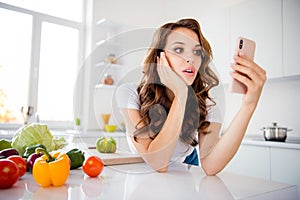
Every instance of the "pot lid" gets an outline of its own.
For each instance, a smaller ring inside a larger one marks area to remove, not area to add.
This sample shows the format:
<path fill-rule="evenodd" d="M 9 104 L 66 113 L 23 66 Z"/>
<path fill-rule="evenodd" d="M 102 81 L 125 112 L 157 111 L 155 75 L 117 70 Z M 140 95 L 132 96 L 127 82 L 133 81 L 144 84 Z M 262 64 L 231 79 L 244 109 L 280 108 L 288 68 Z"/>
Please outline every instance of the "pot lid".
<path fill-rule="evenodd" d="M 263 129 L 283 129 L 287 130 L 287 129 L 286 127 L 279 127 L 277 124 L 277 122 L 273 122 L 272 125 L 274 126 L 267 127 L 263 127 Z M 287 131 L 291 131 L 291 129 L 290 129 Z"/>

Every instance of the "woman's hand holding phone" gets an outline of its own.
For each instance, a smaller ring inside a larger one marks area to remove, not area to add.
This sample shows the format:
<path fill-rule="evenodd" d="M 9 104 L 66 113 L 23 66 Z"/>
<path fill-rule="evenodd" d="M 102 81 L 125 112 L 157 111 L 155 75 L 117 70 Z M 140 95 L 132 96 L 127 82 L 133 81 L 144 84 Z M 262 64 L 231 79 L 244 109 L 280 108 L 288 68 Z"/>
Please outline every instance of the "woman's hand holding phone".
<path fill-rule="evenodd" d="M 263 69 L 253 61 L 254 53 L 254 47 L 250 45 L 246 46 L 245 44 L 250 41 L 242 37 L 245 50 L 243 51 L 237 51 L 237 55 L 234 55 L 234 64 L 231 66 L 234 71 L 231 74 L 233 79 L 230 85 L 230 91 L 235 92 L 241 93 L 245 94 L 243 98 L 243 102 L 247 104 L 252 104 L 256 105 L 259 99 L 264 84 L 267 78 L 266 75 L 266 71 Z M 238 84 L 243 84 L 246 89 L 241 91 L 242 90 L 235 90 L 238 88 Z M 238 44 L 240 45 L 240 41 Z M 244 54 L 247 53 L 248 55 Z"/>
<path fill-rule="evenodd" d="M 238 37 L 236 43 L 235 47 L 235 51 L 234 56 L 244 55 L 248 58 L 253 61 L 254 60 L 255 48 L 256 45 L 255 42 L 249 39 L 242 37 Z M 238 80 L 233 78 L 230 82 L 229 87 L 229 91 L 235 93 L 245 94 L 247 90 L 247 89 L 246 85 L 242 82 Z M 234 65 L 239 64 L 234 61 Z M 247 75 L 243 74 L 241 74 L 245 76 Z"/>

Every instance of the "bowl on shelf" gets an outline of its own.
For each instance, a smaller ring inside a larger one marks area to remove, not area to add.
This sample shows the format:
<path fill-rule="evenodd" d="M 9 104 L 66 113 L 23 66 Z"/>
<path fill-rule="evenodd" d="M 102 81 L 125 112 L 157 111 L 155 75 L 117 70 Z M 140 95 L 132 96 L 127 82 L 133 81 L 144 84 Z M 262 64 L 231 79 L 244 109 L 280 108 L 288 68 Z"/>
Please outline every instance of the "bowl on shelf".
<path fill-rule="evenodd" d="M 105 127 L 105 131 L 110 132 L 115 132 L 117 128 L 117 125 L 112 125 L 106 124 L 108 125 L 105 125 L 104 129 Z"/>

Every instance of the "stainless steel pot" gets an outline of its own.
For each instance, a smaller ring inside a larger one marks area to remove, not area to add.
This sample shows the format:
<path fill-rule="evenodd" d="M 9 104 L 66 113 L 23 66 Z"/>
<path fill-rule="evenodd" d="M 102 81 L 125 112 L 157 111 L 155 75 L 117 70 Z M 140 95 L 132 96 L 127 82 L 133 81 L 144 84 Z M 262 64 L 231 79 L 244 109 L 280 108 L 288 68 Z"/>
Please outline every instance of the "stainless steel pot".
<path fill-rule="evenodd" d="M 268 141 L 276 141 L 285 142 L 285 141 L 287 137 L 287 133 L 288 131 L 292 131 L 292 129 L 288 129 L 283 127 L 279 127 L 276 122 L 273 122 L 273 126 L 271 127 L 264 127 L 262 128 L 264 135 L 265 140 Z"/>

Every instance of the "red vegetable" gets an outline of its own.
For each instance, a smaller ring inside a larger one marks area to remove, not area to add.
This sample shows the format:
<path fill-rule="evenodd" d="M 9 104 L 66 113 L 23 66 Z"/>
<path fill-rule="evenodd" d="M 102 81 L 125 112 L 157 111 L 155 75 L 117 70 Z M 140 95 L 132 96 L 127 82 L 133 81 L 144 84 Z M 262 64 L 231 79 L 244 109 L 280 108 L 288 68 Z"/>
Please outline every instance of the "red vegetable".
<path fill-rule="evenodd" d="M 42 156 L 42 154 L 40 154 L 34 153 L 30 155 L 27 160 L 27 167 L 28 171 L 32 172 L 33 166 L 36 159 Z"/>
<path fill-rule="evenodd" d="M 97 177 L 103 171 L 104 165 L 103 161 L 98 157 L 96 156 L 91 156 L 86 160 L 84 162 L 82 168 L 85 173 L 86 174 L 91 177 Z"/>
<path fill-rule="evenodd" d="M 12 187 L 17 181 L 19 178 L 19 169 L 17 165 L 13 161 L 6 159 L 1 159 L 0 162 L 0 189 L 4 189 Z"/>
<path fill-rule="evenodd" d="M 19 169 L 19 177 L 22 177 L 26 172 L 26 163 L 25 158 L 24 160 L 21 156 L 15 155 L 11 156 L 10 155 L 7 159 L 12 161 L 17 164 L 17 165 Z"/>
<path fill-rule="evenodd" d="M 19 155 L 18 151 L 16 149 L 12 148 L 7 148 L 9 149 L 5 149 L 1 151 L 0 152 L 0 157 L 2 158 L 6 158 L 12 155 Z"/>

